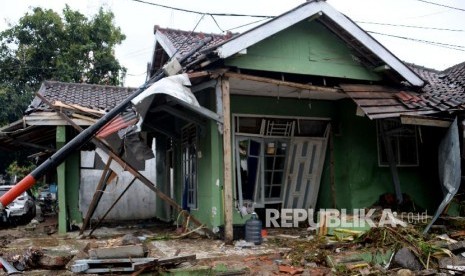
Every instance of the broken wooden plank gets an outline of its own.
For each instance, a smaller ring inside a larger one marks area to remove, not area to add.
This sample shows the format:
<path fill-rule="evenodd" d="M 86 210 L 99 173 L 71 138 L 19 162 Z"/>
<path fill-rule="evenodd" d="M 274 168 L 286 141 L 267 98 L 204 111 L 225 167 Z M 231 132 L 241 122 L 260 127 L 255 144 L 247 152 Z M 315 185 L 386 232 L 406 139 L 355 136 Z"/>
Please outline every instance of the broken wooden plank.
<path fill-rule="evenodd" d="M 389 99 L 381 98 L 377 98 L 373 99 L 357 99 L 356 102 L 359 105 L 364 107 L 373 106 L 386 106 L 399 105 L 400 103 L 399 101 L 393 98 L 387 98 Z"/>
<path fill-rule="evenodd" d="M 80 105 L 74 104 L 70 104 L 64 103 L 60 101 L 55 101 L 51 104 L 55 107 L 61 108 L 70 109 L 83 112 L 88 114 L 92 114 L 100 117 L 101 116 L 105 114 L 105 111 L 101 110 L 97 110 L 85 107 Z"/>
<path fill-rule="evenodd" d="M 436 127 L 442 127 L 449 128 L 451 124 L 453 122 L 447 119 L 435 118 L 424 116 L 412 115 L 404 114 L 400 116 L 402 124 L 413 125 L 431 126 Z"/>
<path fill-rule="evenodd" d="M 145 270 L 150 268 L 151 267 L 169 265 L 174 265 L 179 264 L 185 262 L 195 261 L 196 259 L 196 255 L 194 254 L 190 254 L 192 255 L 178 256 L 162 258 L 143 264 L 138 264 L 134 266 L 135 270 L 139 271 L 140 270 Z"/>
<path fill-rule="evenodd" d="M 406 111 L 409 111 L 409 109 L 404 106 L 400 104 L 398 105 L 393 106 L 377 107 L 361 107 L 366 114 L 389 113 L 394 112 Z"/>
<path fill-rule="evenodd" d="M 340 87 L 346 92 L 385 92 L 396 93 L 401 91 L 391 87 L 390 87 L 378 85 L 374 85 L 356 84 L 341 84 Z"/>
<path fill-rule="evenodd" d="M 233 240 L 233 211 L 232 168 L 231 161 L 232 163 L 231 134 L 231 124 L 230 101 L 229 81 L 227 78 L 221 80 L 221 85 L 223 105 L 223 175 L 223 190 L 224 196 L 223 200 L 225 230 L 225 242 L 228 244 L 232 244 Z"/>
<path fill-rule="evenodd" d="M 430 114 L 438 113 L 441 111 L 433 110 L 417 111 L 413 111 L 409 110 L 411 111 L 397 112 L 390 112 L 375 114 L 367 114 L 367 116 L 371 119 L 378 119 L 387 118 L 398 117 L 405 114 L 411 115 L 415 115 Z"/>
<path fill-rule="evenodd" d="M 312 85 L 298 83 L 292 82 L 273 79 L 270 78 L 260 77 L 238 73 L 228 72 L 223 75 L 226 77 L 244 80 L 247 80 L 260 82 L 274 84 L 280 86 L 286 86 L 300 89 L 305 90 L 313 91 L 332 92 L 340 92 L 340 90 L 336 88 L 332 88 L 328 87 Z"/>
<path fill-rule="evenodd" d="M 347 95 L 354 99 L 378 99 L 376 98 L 385 99 L 395 99 L 395 95 L 394 93 L 386 92 L 346 92 Z"/>

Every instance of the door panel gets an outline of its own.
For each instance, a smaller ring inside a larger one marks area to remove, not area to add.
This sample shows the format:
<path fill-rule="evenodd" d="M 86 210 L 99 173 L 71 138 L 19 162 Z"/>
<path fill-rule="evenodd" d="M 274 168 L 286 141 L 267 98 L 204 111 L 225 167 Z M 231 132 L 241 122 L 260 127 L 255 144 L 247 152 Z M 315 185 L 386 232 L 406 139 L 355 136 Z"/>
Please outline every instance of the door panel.
<path fill-rule="evenodd" d="M 326 138 L 304 138 L 296 137 L 291 140 L 290 155 L 291 159 L 287 170 L 286 193 L 284 203 L 284 208 L 302 208 L 306 209 L 310 208 L 314 208 L 316 203 L 324 161 L 326 148 Z"/>

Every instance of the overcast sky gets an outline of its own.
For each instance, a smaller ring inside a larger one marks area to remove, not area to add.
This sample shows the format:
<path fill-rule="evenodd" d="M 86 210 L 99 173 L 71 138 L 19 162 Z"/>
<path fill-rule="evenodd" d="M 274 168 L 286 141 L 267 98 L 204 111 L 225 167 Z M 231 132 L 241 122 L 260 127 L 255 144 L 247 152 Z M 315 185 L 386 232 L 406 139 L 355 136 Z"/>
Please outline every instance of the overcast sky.
<path fill-rule="evenodd" d="M 419 26 L 424 28 L 415 28 L 363 23 L 358 23 L 362 28 L 369 31 L 424 41 L 420 42 L 378 34 L 371 35 L 402 60 L 435 69 L 442 70 L 465 60 L 465 0 L 326 0 L 329 4 L 355 21 L 388 24 Z M 127 38 L 116 50 L 117 59 L 129 70 L 125 85 L 137 87 L 145 81 L 146 65 L 151 56 L 154 42 L 153 29 L 154 25 L 191 31 L 200 20 L 201 15 L 172 10 L 129 0 L 16 0 L 12 1 L 0 0 L 0 31 L 8 27 L 8 23 L 13 24 L 32 7 L 39 6 L 56 10 L 60 13 L 66 3 L 88 16 L 93 16 L 101 5 L 114 12 L 116 25 L 120 26 Z M 144 0 L 144 1 L 209 13 L 232 13 L 262 15 L 278 15 L 304 2 L 306 0 L 239 0 L 229 1 L 197 0 L 193 1 L 183 0 Z M 208 33 L 217 33 L 260 19 L 251 17 L 215 17 L 219 27 L 210 16 L 204 16 L 196 30 Z M 454 9 L 426 3 L 431 2 L 458 8 Z M 239 29 L 233 29 L 234 33 L 243 31 L 257 24 Z M 425 41 L 442 43 L 443 47 L 434 46 Z M 431 28 L 450 29 L 448 30 L 436 30 Z"/>

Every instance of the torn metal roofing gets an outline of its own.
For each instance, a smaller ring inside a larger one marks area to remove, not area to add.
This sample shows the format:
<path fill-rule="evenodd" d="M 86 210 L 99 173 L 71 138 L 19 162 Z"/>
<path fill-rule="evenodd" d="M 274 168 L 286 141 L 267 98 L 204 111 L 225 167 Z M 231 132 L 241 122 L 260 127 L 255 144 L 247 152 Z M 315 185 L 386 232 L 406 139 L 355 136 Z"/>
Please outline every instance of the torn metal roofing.
<path fill-rule="evenodd" d="M 42 85 L 38 93 L 47 99 L 50 103 L 59 102 L 68 105 L 75 105 L 97 111 L 107 111 L 111 109 L 130 95 L 135 89 L 131 88 L 112 86 L 89 84 L 68 83 L 53 81 L 45 81 Z M 36 96 L 26 111 L 26 115 L 38 111 L 49 111 L 51 110 L 40 98 Z"/>

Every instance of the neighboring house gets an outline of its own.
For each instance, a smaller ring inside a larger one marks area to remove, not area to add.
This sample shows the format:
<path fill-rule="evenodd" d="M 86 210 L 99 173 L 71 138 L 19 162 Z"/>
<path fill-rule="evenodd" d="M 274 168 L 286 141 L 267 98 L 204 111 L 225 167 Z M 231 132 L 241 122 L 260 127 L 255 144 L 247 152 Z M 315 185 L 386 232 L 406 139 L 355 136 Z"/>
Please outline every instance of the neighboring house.
<path fill-rule="evenodd" d="M 405 64 L 352 21 L 323 1 L 309 1 L 294 9 L 242 34 L 213 35 L 155 27 L 155 44 L 149 77 L 153 76 L 172 55 L 179 58 L 193 49 L 200 41 L 211 38 L 183 67 L 191 79 L 193 92 L 202 107 L 210 109 L 226 120 L 222 124 L 191 112 L 169 100 L 154 102 L 145 119 L 151 126 L 157 126 L 159 131 L 155 132 L 158 155 L 167 157 L 156 162 L 165 168 L 157 176 L 157 186 L 167 191 L 174 190 L 175 199 L 210 228 L 214 229 L 225 224 L 225 214 L 232 204 L 234 224 L 242 223 L 250 216 L 243 216 L 255 209 L 263 218 L 264 208 L 365 208 L 377 203 L 382 195 L 390 193 L 410 207 L 434 213 L 442 197 L 438 168 L 438 147 L 454 116 L 447 111 L 463 110 L 465 104 L 463 78 L 459 68 L 452 68 L 440 73 Z M 231 180 L 226 174 L 223 159 L 226 154 L 225 162 L 231 159 Z M 232 203 L 224 193 L 225 185 L 233 185 Z M 227 128 L 231 136 L 223 140 L 222 127 Z M 457 78 L 462 78 L 462 83 L 451 85 Z M 397 205 L 395 200 L 389 203 L 394 209 Z"/>
<path fill-rule="evenodd" d="M 45 159 L 79 133 L 51 107 L 48 103 L 61 110 L 71 118 L 75 123 L 84 128 L 92 124 L 107 111 L 131 94 L 134 89 L 113 86 L 67 83 L 52 81 L 46 81 L 42 85 L 38 93 L 25 113 L 24 117 L 19 121 L 1 129 L 0 143 L 3 147 L 13 150 L 27 146 L 41 151 L 33 157 Z M 87 211 L 103 172 L 107 158 L 104 154 L 97 154 L 94 146 L 89 143 L 82 147 L 80 151 L 72 154 L 54 171 L 49 172 L 43 181 L 58 184 L 58 195 L 60 214 L 59 224 L 62 233 L 72 225 L 80 226 Z M 113 221 L 145 219 L 154 217 L 156 200 L 151 190 L 136 181 L 130 192 L 124 196 L 108 215 L 105 219 Z M 127 171 L 119 172 L 117 168 L 111 168 L 119 174 L 111 178 L 99 204 L 93 215 L 94 219 L 100 218 L 125 188 L 132 179 L 131 174 Z M 117 151 L 123 152 L 123 157 L 129 161 L 144 175 L 151 180 L 155 182 L 155 158 L 145 161 L 137 160 L 130 151 L 119 151 L 126 145 L 114 133 L 106 138 L 107 142 Z"/>

